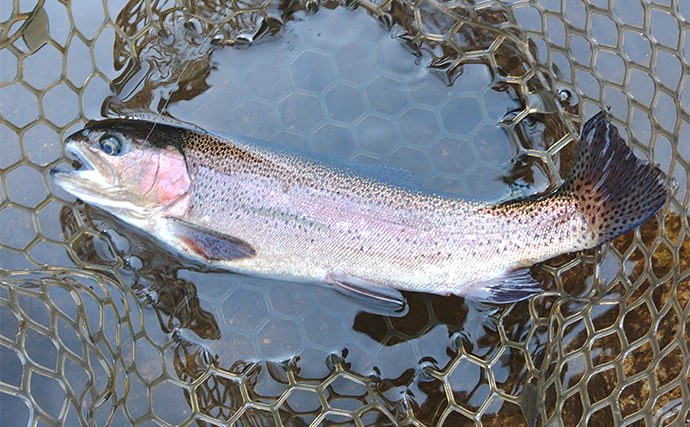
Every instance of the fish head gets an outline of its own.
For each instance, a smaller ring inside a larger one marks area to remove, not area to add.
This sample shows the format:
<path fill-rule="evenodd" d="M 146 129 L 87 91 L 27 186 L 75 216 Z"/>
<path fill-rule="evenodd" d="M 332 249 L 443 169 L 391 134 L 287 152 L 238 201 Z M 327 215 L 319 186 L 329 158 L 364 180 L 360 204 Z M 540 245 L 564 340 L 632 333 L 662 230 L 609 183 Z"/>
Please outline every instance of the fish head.
<path fill-rule="evenodd" d="M 75 158 L 81 165 L 78 169 L 69 171 L 53 168 L 50 173 L 55 182 L 66 191 L 87 202 L 129 216 L 141 217 L 169 208 L 185 199 L 190 191 L 192 183 L 185 160 L 182 135 L 183 129 L 156 123 L 133 120 L 105 120 L 96 122 L 89 122 L 84 128 L 65 139 L 65 151 L 68 157 Z"/>

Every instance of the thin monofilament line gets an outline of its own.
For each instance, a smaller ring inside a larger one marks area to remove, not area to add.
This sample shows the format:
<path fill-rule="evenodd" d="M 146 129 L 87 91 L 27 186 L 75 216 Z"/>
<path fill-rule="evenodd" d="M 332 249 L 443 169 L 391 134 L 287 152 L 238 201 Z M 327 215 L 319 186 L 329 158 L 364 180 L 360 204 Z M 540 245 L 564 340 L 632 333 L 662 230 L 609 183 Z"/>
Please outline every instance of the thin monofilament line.
<path fill-rule="evenodd" d="M 171 96 L 169 95 L 165 101 L 162 107 L 158 111 L 158 115 L 150 129 L 144 140 L 148 142 L 149 137 L 151 136 L 160 119 L 162 118 L 162 113 L 167 107 L 170 101 Z M 212 33 L 218 28 L 220 23 L 223 19 L 222 15 L 204 38 L 200 44 L 199 51 L 209 40 Z M 178 85 L 188 66 L 191 62 L 191 58 L 186 61 L 174 85 Z M 209 55 L 212 49 L 209 47 L 208 51 Z"/>

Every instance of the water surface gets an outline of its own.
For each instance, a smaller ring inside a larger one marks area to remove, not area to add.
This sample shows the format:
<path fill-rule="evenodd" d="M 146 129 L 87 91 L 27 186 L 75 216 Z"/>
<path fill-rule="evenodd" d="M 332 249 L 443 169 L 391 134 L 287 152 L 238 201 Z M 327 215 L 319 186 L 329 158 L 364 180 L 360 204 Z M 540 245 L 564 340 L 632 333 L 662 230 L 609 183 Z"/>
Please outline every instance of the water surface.
<path fill-rule="evenodd" d="M 4 424 L 91 425 L 166 424 L 229 425 L 423 425 L 630 424 L 665 425 L 689 423 L 690 245 L 689 207 L 690 147 L 681 137 L 690 131 L 687 40 L 687 6 L 646 3 L 631 7 L 543 2 L 492 3 L 380 2 L 237 2 L 109 1 L 104 4 L 39 2 L 0 5 L 0 411 Z M 494 201 L 514 196 L 516 185 L 529 195 L 556 187 L 572 165 L 579 124 L 605 106 L 638 155 L 659 164 L 679 188 L 664 210 L 647 224 L 596 251 L 561 256 L 533 269 L 546 293 L 510 306 L 484 306 L 458 298 L 409 293 L 406 314 L 391 317 L 366 311 L 362 305 L 328 288 L 228 274 L 198 272 L 108 215 L 71 198 L 47 180 L 47 170 L 65 161 L 61 139 L 88 120 L 115 115 L 188 122 L 203 128 L 247 135 L 360 163 L 388 164 L 417 174 L 426 188 Z"/>

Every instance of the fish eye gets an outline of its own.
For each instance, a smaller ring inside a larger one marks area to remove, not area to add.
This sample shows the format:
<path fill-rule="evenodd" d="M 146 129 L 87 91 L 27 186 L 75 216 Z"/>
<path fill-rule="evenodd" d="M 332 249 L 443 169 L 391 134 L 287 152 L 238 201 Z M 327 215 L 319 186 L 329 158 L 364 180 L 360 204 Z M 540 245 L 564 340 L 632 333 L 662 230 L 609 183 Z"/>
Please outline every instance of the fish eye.
<path fill-rule="evenodd" d="M 112 134 L 105 133 L 99 140 L 100 147 L 102 151 L 109 155 L 115 156 L 121 153 L 124 145 L 122 140 L 119 136 Z"/>

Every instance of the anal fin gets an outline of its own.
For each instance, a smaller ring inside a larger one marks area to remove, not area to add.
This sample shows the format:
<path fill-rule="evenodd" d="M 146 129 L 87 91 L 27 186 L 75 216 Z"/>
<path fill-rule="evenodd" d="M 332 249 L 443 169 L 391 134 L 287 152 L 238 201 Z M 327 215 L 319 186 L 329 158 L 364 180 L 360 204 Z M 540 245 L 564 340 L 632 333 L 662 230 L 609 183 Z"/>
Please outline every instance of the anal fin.
<path fill-rule="evenodd" d="M 384 310 L 388 314 L 394 314 L 389 311 L 395 312 L 398 316 L 406 307 L 406 300 L 400 291 L 390 288 L 377 285 L 360 278 L 350 276 L 340 273 L 329 273 L 325 279 L 325 283 L 332 285 L 337 290 L 347 296 L 353 298 L 360 300 L 368 304 Z"/>
<path fill-rule="evenodd" d="M 471 286 L 470 290 L 465 297 L 472 300 L 477 301 L 496 304 L 506 304 L 516 302 L 528 298 L 533 295 L 543 291 L 540 283 L 531 276 L 529 268 L 517 268 L 519 269 L 510 270 L 502 275 L 487 281 L 477 282 Z"/>
<path fill-rule="evenodd" d="M 186 244 L 188 248 L 197 254 L 211 261 L 228 260 L 232 260 L 246 258 L 250 258 L 256 255 L 255 250 L 246 242 L 238 238 L 220 233 L 195 224 L 190 223 L 180 219 L 172 217 L 167 217 L 172 229 L 176 236 Z"/>

